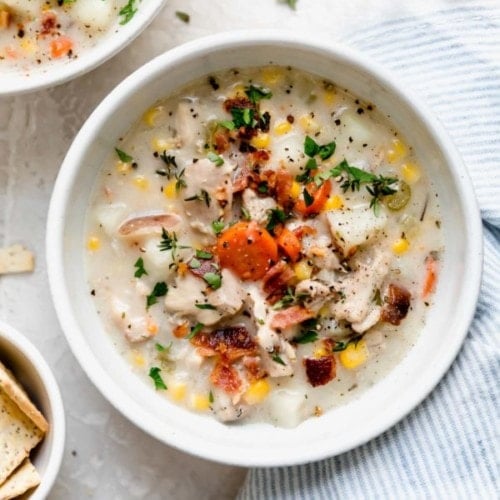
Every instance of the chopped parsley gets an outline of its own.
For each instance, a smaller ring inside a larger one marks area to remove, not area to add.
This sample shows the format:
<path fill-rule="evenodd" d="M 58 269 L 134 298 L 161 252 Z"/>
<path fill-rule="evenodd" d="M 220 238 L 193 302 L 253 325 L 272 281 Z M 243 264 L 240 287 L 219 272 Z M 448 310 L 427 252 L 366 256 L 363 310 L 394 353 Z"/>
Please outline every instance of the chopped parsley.
<path fill-rule="evenodd" d="M 133 162 L 133 157 L 128 154 L 122 150 L 115 148 L 115 151 L 119 158 L 123 163 L 129 163 Z"/>
<path fill-rule="evenodd" d="M 317 155 L 324 161 L 331 157 L 335 151 L 336 147 L 336 143 L 333 141 L 324 145 L 320 145 L 316 143 L 316 141 L 309 136 L 306 136 L 304 143 L 304 150 L 305 154 L 311 158 Z"/>
<path fill-rule="evenodd" d="M 214 396 L 212 390 L 210 390 L 209 393 L 209 401 L 210 403 L 214 403 Z"/>
<path fill-rule="evenodd" d="M 152 292 L 146 298 L 146 309 L 157 303 L 157 297 L 161 297 L 166 295 L 168 291 L 168 287 L 166 283 L 164 282 L 157 282 L 154 287 Z"/>
<path fill-rule="evenodd" d="M 195 303 L 195 307 L 202 310 L 216 310 L 216 308 L 214 305 L 207 303 Z"/>
<path fill-rule="evenodd" d="M 233 121 L 227 120 L 223 120 L 217 123 L 220 125 L 230 131 L 234 130 L 235 129 L 235 125 Z"/>
<path fill-rule="evenodd" d="M 203 278 L 211 288 L 215 290 L 216 289 L 220 288 L 222 284 L 222 276 L 218 273 L 212 272 L 208 272 L 203 275 Z"/>
<path fill-rule="evenodd" d="M 189 23 L 190 19 L 190 15 L 182 11 L 176 11 L 175 13 L 176 17 L 186 24 Z"/>
<path fill-rule="evenodd" d="M 274 209 L 269 210 L 268 220 L 266 226 L 267 232 L 273 233 L 276 226 L 285 222 L 287 218 L 286 213 L 281 209 L 278 208 Z"/>
<path fill-rule="evenodd" d="M 258 102 L 263 99 L 269 99 L 272 97 L 272 93 L 270 90 L 259 87 L 253 85 L 249 85 L 251 86 L 245 88 L 245 92 L 249 99 L 255 106 Z"/>
<path fill-rule="evenodd" d="M 303 322 L 301 325 L 301 330 L 298 336 L 293 339 L 293 342 L 300 344 L 303 344 L 315 342 L 318 338 L 318 322 L 317 318 L 313 318 Z"/>
<path fill-rule="evenodd" d="M 286 366 L 286 364 L 283 360 L 279 355 L 279 354 L 276 353 L 272 355 L 272 360 L 275 362 L 284 366 Z"/>
<path fill-rule="evenodd" d="M 208 159 L 215 164 L 216 167 L 219 167 L 223 165 L 224 163 L 224 159 L 219 155 L 213 152 L 209 152 L 207 156 Z"/>
<path fill-rule="evenodd" d="M 158 367 L 151 367 L 149 372 L 149 376 L 153 379 L 156 390 L 167 390 L 167 386 L 163 380 L 161 374 L 160 375 L 161 369 Z"/>
<path fill-rule="evenodd" d="M 124 25 L 128 23 L 134 16 L 137 12 L 137 9 L 135 4 L 136 0 L 129 0 L 127 4 L 119 11 L 119 16 L 123 16 L 119 24 Z"/>
<path fill-rule="evenodd" d="M 225 227 L 225 223 L 222 221 L 218 220 L 214 220 L 211 224 L 213 230 L 215 234 L 215 235 L 219 235 L 224 229 Z"/>
<path fill-rule="evenodd" d="M 144 266 L 144 262 L 142 257 L 139 257 L 135 263 L 134 266 L 136 269 L 134 275 L 137 279 L 138 278 L 142 277 L 144 275 L 148 275 L 148 273 L 145 269 Z"/>
<path fill-rule="evenodd" d="M 200 259 L 207 260 L 209 260 L 213 258 L 213 254 L 210 252 L 202 250 L 196 250 L 196 257 Z"/>
<path fill-rule="evenodd" d="M 235 128 L 246 127 L 253 127 L 256 123 L 254 119 L 254 110 L 250 108 L 231 108 L 231 114 L 233 118 L 233 121 Z"/>
<path fill-rule="evenodd" d="M 191 328 L 190 332 L 185 338 L 189 340 L 195 337 L 197 334 L 201 332 L 205 325 L 202 323 L 198 322 L 195 326 Z"/>
<path fill-rule="evenodd" d="M 168 352 L 170 349 L 172 345 L 172 341 L 168 346 L 165 346 L 159 343 L 157 343 L 155 344 L 155 348 L 159 353 Z"/>
<path fill-rule="evenodd" d="M 307 207 L 311 206 L 314 202 L 314 198 L 305 187 L 303 190 L 303 196 L 305 204 L 306 208 Z"/>

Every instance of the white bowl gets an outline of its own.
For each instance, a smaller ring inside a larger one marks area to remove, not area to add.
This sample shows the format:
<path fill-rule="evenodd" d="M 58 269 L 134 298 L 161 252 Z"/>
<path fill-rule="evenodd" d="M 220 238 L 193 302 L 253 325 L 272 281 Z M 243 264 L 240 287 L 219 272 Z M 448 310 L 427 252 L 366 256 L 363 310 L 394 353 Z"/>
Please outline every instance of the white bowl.
<path fill-rule="evenodd" d="M 435 386 L 453 361 L 465 336 L 474 311 L 479 288 L 482 262 L 482 244 L 480 218 L 468 175 L 453 145 L 430 113 L 413 97 L 402 91 L 384 71 L 351 50 L 328 43 L 299 39 L 295 34 L 260 32 L 228 33 L 198 40 L 177 48 L 153 60 L 126 79 L 99 105 L 78 134 L 62 166 L 52 197 L 48 219 L 47 250 L 49 279 L 57 313 L 71 348 L 89 377 L 111 403 L 140 428 L 162 441 L 192 454 L 222 462 L 246 466 L 274 466 L 307 462 L 341 453 L 367 441 L 389 428 L 416 406 Z M 294 66 L 320 75 L 372 102 L 381 110 L 390 114 L 398 129 L 411 141 L 435 183 L 443 207 L 442 228 L 446 244 L 441 274 L 435 297 L 436 306 L 429 310 L 427 324 L 409 354 L 390 374 L 352 403 L 306 421 L 294 429 L 276 428 L 267 424 L 225 425 L 210 417 L 191 413 L 150 392 L 115 350 L 98 317 L 86 283 L 84 267 L 84 221 L 90 193 L 103 160 L 118 140 L 152 103 L 192 79 L 226 68 L 265 65 L 271 62 Z"/>
<path fill-rule="evenodd" d="M 140 6 L 132 19 L 126 25 L 119 25 L 119 21 L 104 34 L 100 38 L 97 44 L 90 49 L 82 52 L 78 58 L 34 67 L 29 73 L 22 71 L 2 71 L 0 90 L 0 97 L 20 94 L 55 86 L 82 75 L 98 66 L 120 51 L 136 38 L 149 24 L 164 5 L 166 0 L 141 1 Z"/>
<path fill-rule="evenodd" d="M 30 496 L 30 500 L 40 500 L 47 497 L 53 485 L 59 470 L 64 450 L 65 434 L 65 415 L 61 397 L 57 383 L 48 365 L 37 349 L 23 335 L 7 324 L 0 322 L 0 359 L 14 374 L 34 403 L 41 411 L 49 423 L 50 428 L 43 441 L 30 456 L 32 461 L 41 477 L 41 483 Z"/>

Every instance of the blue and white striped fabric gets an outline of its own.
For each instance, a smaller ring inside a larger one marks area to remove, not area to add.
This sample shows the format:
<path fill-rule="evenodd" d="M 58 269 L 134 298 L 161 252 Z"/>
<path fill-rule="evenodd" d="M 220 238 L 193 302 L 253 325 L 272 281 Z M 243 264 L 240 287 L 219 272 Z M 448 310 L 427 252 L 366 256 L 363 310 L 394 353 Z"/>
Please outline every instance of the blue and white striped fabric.
<path fill-rule="evenodd" d="M 295 467 L 251 470 L 239 494 L 239 500 L 262 499 L 305 499 L 454 498 L 500 498 L 500 485 L 497 395 L 499 382 L 500 286 L 500 8 L 477 5 L 463 6 L 421 17 L 393 20 L 357 34 L 346 41 L 389 67 L 427 100 L 456 143 L 471 174 L 483 218 L 485 245 L 484 275 L 478 307 L 466 341 L 451 369 L 433 393 L 410 415 L 385 434 L 350 452 L 324 461 Z"/>

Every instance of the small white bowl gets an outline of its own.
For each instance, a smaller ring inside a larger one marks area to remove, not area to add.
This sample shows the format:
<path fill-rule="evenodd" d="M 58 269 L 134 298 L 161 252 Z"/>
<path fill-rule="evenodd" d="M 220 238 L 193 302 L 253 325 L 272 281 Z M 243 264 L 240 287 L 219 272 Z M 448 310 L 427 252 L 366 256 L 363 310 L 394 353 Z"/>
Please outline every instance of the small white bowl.
<path fill-rule="evenodd" d="M 32 500 L 41 500 L 47 497 L 53 485 L 59 471 L 64 450 L 65 436 L 65 415 L 61 397 L 57 383 L 48 365 L 38 350 L 21 334 L 10 326 L 0 321 L 0 359 L 13 373 L 26 391 L 33 402 L 46 418 L 50 426 L 47 434 L 35 451 L 31 453 L 30 458 L 41 477 L 41 482 L 29 497 Z"/>
<path fill-rule="evenodd" d="M 480 219 L 470 180 L 455 147 L 431 114 L 417 99 L 401 89 L 388 74 L 369 60 L 344 47 L 311 39 L 301 39 L 294 33 L 270 33 L 261 31 L 228 33 L 194 41 L 160 56 L 134 73 L 107 96 L 84 125 L 67 154 L 56 183 L 49 211 L 47 235 L 47 265 L 54 302 L 62 326 L 73 352 L 92 381 L 115 407 L 142 429 L 165 443 L 208 459 L 245 466 L 276 466 L 308 462 L 341 453 L 361 444 L 387 430 L 423 400 L 446 372 L 461 346 L 474 312 L 479 289 L 482 261 L 482 240 Z M 193 79 L 227 68 L 267 65 L 271 62 L 315 73 L 372 102 L 383 112 L 390 115 L 397 128 L 409 139 L 429 173 L 441 199 L 443 236 L 446 244 L 434 307 L 429 309 L 426 326 L 408 355 L 382 380 L 350 403 L 304 422 L 294 429 L 277 428 L 267 424 L 224 425 L 210 416 L 194 414 L 171 403 L 148 390 L 116 351 L 97 314 L 87 286 L 84 261 L 84 222 L 90 194 L 103 161 L 118 140 L 151 104 Z"/>
<path fill-rule="evenodd" d="M 0 89 L 0 97 L 21 94 L 56 86 L 84 74 L 100 65 L 124 48 L 138 36 L 152 21 L 167 0 L 149 0 L 140 3 L 140 7 L 132 19 L 126 25 L 119 25 L 118 21 L 105 33 L 101 36 L 97 44 L 88 50 L 83 51 L 78 58 L 65 61 L 44 64 L 34 67 L 27 73 L 23 71 L 2 71 Z"/>

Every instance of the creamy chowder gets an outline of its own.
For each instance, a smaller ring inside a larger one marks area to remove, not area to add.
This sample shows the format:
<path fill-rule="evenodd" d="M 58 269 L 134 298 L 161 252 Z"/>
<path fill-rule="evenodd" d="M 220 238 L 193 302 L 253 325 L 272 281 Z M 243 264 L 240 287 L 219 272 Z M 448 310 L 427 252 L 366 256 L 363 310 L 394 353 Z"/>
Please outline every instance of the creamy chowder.
<path fill-rule="evenodd" d="M 0 0 L 0 67 L 2 71 L 20 71 L 29 73 L 32 68 L 45 65 L 51 62 L 78 58 L 81 53 L 94 46 L 100 40 L 101 36 L 115 26 L 123 25 L 130 21 L 137 11 L 139 0 Z"/>
<path fill-rule="evenodd" d="M 377 382 L 405 356 L 422 330 L 437 278 L 442 244 L 438 198 L 417 153 L 373 104 L 361 100 L 331 82 L 292 68 L 270 67 L 225 71 L 200 79 L 153 105 L 111 151 L 97 180 L 88 211 L 86 245 L 89 289 L 105 330 L 136 374 L 144 379 L 146 389 L 196 412 L 209 412 L 222 421 L 263 421 L 288 428 L 352 399 Z"/>

